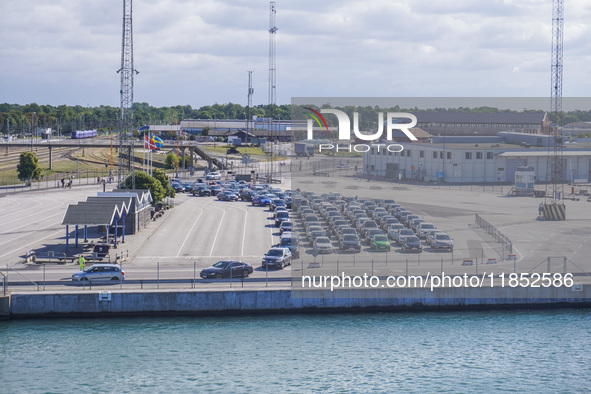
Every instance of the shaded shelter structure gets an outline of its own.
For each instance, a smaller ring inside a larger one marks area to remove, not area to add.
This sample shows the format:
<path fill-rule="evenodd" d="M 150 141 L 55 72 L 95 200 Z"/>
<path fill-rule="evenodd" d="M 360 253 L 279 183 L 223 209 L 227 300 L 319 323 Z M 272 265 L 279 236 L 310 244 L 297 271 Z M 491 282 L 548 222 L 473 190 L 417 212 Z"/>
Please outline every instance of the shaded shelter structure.
<path fill-rule="evenodd" d="M 66 226 L 66 250 L 69 250 L 70 226 L 75 226 L 75 246 L 78 247 L 79 233 L 79 227 L 84 226 L 84 241 L 87 242 L 88 226 L 97 226 L 106 230 L 106 242 L 112 242 L 116 249 L 119 237 L 124 244 L 126 234 L 134 234 L 141 228 L 146 226 L 149 221 L 152 197 L 148 190 L 136 190 L 132 191 L 101 193 L 95 197 L 88 197 L 86 201 L 68 205 L 62 224 Z"/>

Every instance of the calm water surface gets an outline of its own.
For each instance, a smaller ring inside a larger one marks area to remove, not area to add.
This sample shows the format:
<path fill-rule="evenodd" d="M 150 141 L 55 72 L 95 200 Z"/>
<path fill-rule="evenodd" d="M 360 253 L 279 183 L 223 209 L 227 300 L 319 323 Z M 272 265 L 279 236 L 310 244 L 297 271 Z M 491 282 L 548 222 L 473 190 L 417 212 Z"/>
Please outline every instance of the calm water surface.
<path fill-rule="evenodd" d="M 250 316 L 205 318 L 141 318 L 42 320 L 0 322 L 0 393 L 41 392 L 151 392 L 184 393 L 209 391 L 220 392 L 257 392 L 261 393 L 326 391 L 381 392 L 407 391 L 420 392 L 489 392 L 494 390 L 525 392 L 588 392 L 591 388 L 591 310 L 557 310 L 551 311 L 503 311 L 493 312 Z"/>

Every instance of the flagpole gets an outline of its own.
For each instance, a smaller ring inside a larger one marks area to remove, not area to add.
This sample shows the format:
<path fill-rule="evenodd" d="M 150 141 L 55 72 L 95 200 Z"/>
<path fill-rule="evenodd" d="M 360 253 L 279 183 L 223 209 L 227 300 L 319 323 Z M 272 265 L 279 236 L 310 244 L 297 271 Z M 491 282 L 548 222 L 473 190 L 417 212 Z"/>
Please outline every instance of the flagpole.
<path fill-rule="evenodd" d="M 146 172 L 146 134 L 144 133 L 144 142 L 143 159 L 143 167 L 142 167 L 144 172 Z"/>

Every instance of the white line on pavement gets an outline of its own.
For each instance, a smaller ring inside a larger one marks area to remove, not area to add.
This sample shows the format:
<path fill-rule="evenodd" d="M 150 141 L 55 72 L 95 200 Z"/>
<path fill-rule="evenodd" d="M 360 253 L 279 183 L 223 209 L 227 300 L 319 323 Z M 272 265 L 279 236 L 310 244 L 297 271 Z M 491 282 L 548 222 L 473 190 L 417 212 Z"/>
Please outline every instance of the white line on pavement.
<path fill-rule="evenodd" d="M 184 246 L 187 241 L 193 230 L 200 218 L 203 212 L 203 209 L 199 208 L 197 208 L 201 211 L 198 216 L 193 225 L 187 234 L 183 242 L 176 255 L 177 258 L 180 254 Z"/>
<path fill-rule="evenodd" d="M 208 255 L 212 256 L 213 252 L 217 239 L 219 232 L 221 228 L 221 225 L 225 216 L 226 211 L 225 210 L 221 211 L 223 212 L 222 218 L 220 220 L 217 231 L 216 231 L 210 252 L 210 254 Z"/>

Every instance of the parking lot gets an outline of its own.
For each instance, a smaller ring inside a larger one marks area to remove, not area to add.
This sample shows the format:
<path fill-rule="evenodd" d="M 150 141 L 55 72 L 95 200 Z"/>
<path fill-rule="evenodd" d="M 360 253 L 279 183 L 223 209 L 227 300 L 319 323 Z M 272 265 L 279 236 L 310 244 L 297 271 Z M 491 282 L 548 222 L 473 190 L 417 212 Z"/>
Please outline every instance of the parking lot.
<path fill-rule="evenodd" d="M 333 253 L 321 254 L 315 253 L 303 223 L 296 213 L 291 213 L 296 236 L 301 240 L 300 259 L 294 259 L 292 265 L 279 270 L 261 268 L 261 260 L 270 247 L 280 242 L 279 232 L 273 221 L 272 213 L 266 206 L 254 206 L 248 201 L 220 201 L 214 196 L 194 196 L 190 193 L 179 193 L 175 199 L 175 207 L 147 228 L 128 238 L 120 248 L 129 249 L 131 258 L 124 263 L 127 281 L 133 288 L 141 286 L 137 281 L 196 280 L 208 286 L 218 283 L 228 285 L 227 281 L 199 280 L 199 271 L 220 260 L 231 259 L 240 260 L 253 265 L 254 271 L 245 282 L 247 286 L 269 280 L 269 284 L 283 286 L 289 278 L 296 279 L 303 274 L 336 274 L 343 271 L 349 274 L 399 275 L 437 273 L 441 271 L 452 274 L 473 273 L 487 271 L 501 272 L 564 271 L 579 273 L 591 270 L 587 257 L 591 252 L 591 212 L 586 201 L 567 201 L 567 220 L 563 222 L 541 222 L 535 220 L 539 199 L 522 197 L 508 197 L 504 194 L 479 188 L 451 186 L 424 186 L 365 180 L 348 176 L 338 177 L 316 176 L 295 172 L 290 182 L 276 186 L 315 193 L 319 197 L 336 193 L 348 201 L 391 200 L 448 234 L 453 240 L 453 251 L 433 248 L 422 239 L 422 253 L 405 251 L 392 239 L 390 251 L 372 249 L 367 241 L 362 239 L 360 252 L 342 251 L 336 234 L 330 230 L 329 221 L 315 210 L 323 230 L 328 237 Z M 4 261 L 11 267 L 10 280 L 41 280 L 44 269 L 46 280 L 68 281 L 77 267 L 71 265 L 23 265 L 17 263 L 27 249 L 64 243 L 64 228 L 59 224 L 68 203 L 74 203 L 100 191 L 98 187 L 85 187 L 66 192 L 58 190 L 43 194 L 29 193 L 5 197 L 0 201 L 4 226 L 0 239 L 4 246 L 2 252 Z M 515 260 L 502 259 L 501 245 L 474 223 L 476 213 L 492 223 L 510 239 Z M 334 204 L 343 216 L 343 203 Z M 547 256 L 558 257 L 547 264 Z"/>

